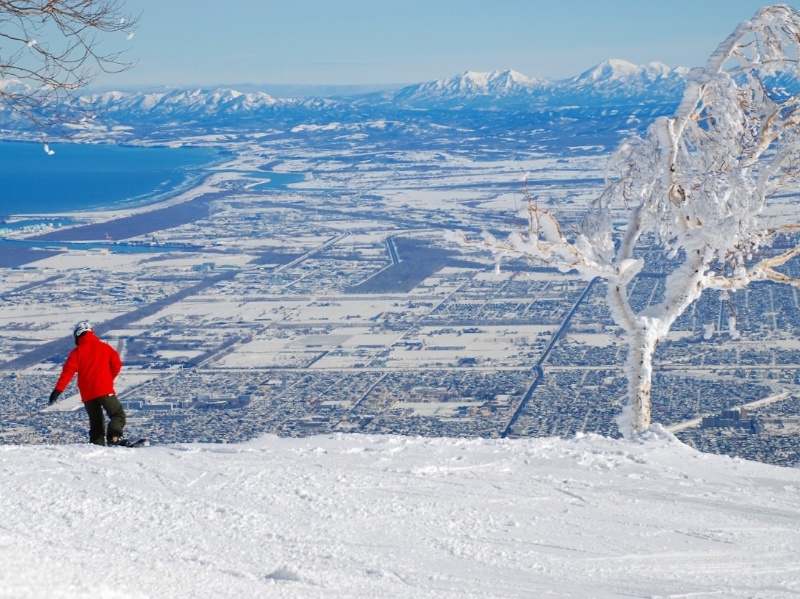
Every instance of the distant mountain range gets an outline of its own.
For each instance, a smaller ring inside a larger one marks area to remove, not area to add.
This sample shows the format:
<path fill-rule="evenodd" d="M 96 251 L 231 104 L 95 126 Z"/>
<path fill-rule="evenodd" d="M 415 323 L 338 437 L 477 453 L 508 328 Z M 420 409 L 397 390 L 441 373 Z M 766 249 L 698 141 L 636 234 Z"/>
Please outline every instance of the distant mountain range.
<path fill-rule="evenodd" d="M 241 92 L 229 89 L 191 90 L 176 89 L 157 92 L 111 92 L 86 96 L 82 99 L 88 105 L 108 113 L 126 113 L 139 116 L 151 114 L 172 115 L 181 113 L 191 117 L 270 111 L 300 107 L 313 110 L 322 110 L 349 104 L 360 106 L 371 104 L 415 109 L 438 108 L 452 109 L 489 107 L 496 108 L 525 105 L 537 106 L 590 105 L 617 103 L 632 104 L 667 102 L 677 102 L 683 90 L 688 68 L 672 69 L 658 62 L 642 66 L 619 60 L 608 60 L 575 77 L 560 81 L 530 78 L 512 70 L 488 72 L 466 72 L 453 77 L 404 87 L 395 91 L 384 91 L 345 97 L 311 98 L 275 98 L 263 92 Z"/>
<path fill-rule="evenodd" d="M 438 107 L 458 108 L 466 106 L 479 107 L 498 107 L 504 105 L 563 106 L 569 104 L 588 106 L 603 104 L 642 104 L 678 101 L 683 90 L 688 69 L 684 68 L 671 69 L 665 65 L 656 62 L 641 66 L 618 60 L 608 60 L 573 78 L 554 82 L 542 79 L 533 79 L 511 70 L 486 73 L 467 72 L 451 78 L 407 87 L 386 95 L 387 101 L 400 106 L 417 108 Z"/>
<path fill-rule="evenodd" d="M 112 132 L 147 135 L 157 130 L 162 133 L 171 130 L 177 135 L 205 133 L 222 129 L 244 131 L 267 125 L 281 129 L 307 125 L 318 126 L 333 122 L 361 122 L 372 119 L 397 119 L 407 123 L 411 111 L 417 117 L 426 111 L 440 115 L 448 112 L 471 113 L 473 122 L 479 113 L 537 113 L 544 114 L 581 109 L 584 114 L 614 111 L 628 115 L 646 113 L 645 117 L 672 111 L 681 98 L 688 68 L 671 69 L 660 63 L 636 65 L 620 60 L 608 60 L 575 77 L 559 81 L 530 78 L 512 70 L 483 73 L 470 71 L 448 78 L 390 90 L 346 96 L 277 98 L 263 92 L 226 89 L 166 89 L 158 91 L 116 91 L 84 95 L 79 101 L 96 118 L 77 127 L 78 131 L 85 135 L 102 132 L 108 139 Z M 28 122 L 4 106 L 0 106 L 0 126 L 9 134 L 30 130 Z M 7 81 L 0 84 L 7 86 L 15 84 Z"/>

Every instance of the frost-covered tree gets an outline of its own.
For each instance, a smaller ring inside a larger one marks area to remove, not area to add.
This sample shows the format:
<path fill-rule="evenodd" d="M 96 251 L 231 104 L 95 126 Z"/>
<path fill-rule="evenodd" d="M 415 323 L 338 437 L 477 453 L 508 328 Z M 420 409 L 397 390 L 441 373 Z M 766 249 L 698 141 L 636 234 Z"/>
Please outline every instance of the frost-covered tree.
<path fill-rule="evenodd" d="M 51 130 L 77 114 L 80 107 L 76 102 L 76 92 L 91 83 L 99 72 L 114 72 L 128 69 L 132 64 L 124 61 L 121 51 L 112 49 L 118 45 L 109 36 L 115 34 L 128 39 L 132 38 L 136 20 L 122 12 L 122 3 L 118 0 L 0 0 L 0 97 L 6 106 L 26 118 L 42 131 Z"/>
<path fill-rule="evenodd" d="M 652 364 L 657 343 L 666 336 L 675 320 L 707 289 L 734 290 L 745 288 L 752 282 L 767 280 L 800 286 L 800 282 L 775 269 L 800 253 L 800 246 L 781 253 L 772 248 L 777 236 L 797 229 L 798 212 L 767 211 L 769 201 L 797 179 L 800 162 L 800 14 L 786 5 L 762 8 L 752 19 L 743 23 L 712 54 L 705 67 L 691 70 L 681 104 L 673 117 L 655 120 L 644 136 L 624 140 L 612 159 L 605 188 L 588 211 L 575 235 L 568 239 L 554 214 L 529 200 L 526 228 L 502 241 L 485 232 L 481 245 L 501 254 L 515 254 L 568 271 L 575 270 L 588 280 L 597 277 L 607 280 L 607 298 L 614 320 L 625 332 L 628 348 L 625 372 L 628 378 L 628 402 L 619 420 L 620 431 L 626 435 L 650 428 Z M 631 304 L 632 283 L 643 266 L 643 259 L 633 253 L 638 241 L 649 234 L 677 266 L 667 275 L 663 300 L 638 311 Z"/>

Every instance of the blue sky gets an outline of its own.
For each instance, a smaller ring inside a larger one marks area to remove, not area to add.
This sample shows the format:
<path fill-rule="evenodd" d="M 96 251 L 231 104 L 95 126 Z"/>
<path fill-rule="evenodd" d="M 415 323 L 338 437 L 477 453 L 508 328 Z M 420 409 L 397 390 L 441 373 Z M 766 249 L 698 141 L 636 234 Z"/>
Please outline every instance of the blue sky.
<path fill-rule="evenodd" d="M 575 76 L 607 58 L 619 58 L 641 64 L 656 60 L 671 66 L 699 66 L 735 26 L 767 3 L 754 0 L 232 0 L 125 0 L 126 11 L 141 14 L 141 21 L 128 53 L 139 64 L 129 72 L 99 78 L 99 86 L 161 85 L 310 84 L 330 85 L 415 83 L 453 76 L 466 70 L 483 71 L 514 69 L 528 76 L 557 79 Z M 799 9 L 800 1 L 788 3 Z"/>

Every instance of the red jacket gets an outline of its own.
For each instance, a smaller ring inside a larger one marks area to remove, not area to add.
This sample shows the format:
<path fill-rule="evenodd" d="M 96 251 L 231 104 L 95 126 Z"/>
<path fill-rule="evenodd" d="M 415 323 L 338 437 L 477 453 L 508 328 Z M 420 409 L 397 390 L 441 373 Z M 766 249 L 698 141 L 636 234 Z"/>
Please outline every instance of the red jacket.
<path fill-rule="evenodd" d="M 55 389 L 63 392 L 77 371 L 78 374 L 77 384 L 83 403 L 107 395 L 115 394 L 114 381 L 121 369 L 122 363 L 116 350 L 106 343 L 101 341 L 91 330 L 78 337 L 77 347 L 71 351 L 63 367 L 61 375 L 56 384 Z"/>

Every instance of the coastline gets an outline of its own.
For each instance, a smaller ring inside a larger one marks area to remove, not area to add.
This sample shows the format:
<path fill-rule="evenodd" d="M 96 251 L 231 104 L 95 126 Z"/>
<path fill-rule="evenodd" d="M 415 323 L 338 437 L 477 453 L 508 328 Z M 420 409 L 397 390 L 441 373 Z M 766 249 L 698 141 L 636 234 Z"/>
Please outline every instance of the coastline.
<path fill-rule="evenodd" d="M 192 188 L 164 201 L 128 209 L 111 209 L 102 211 L 80 212 L 52 216 L 79 216 L 92 222 L 63 227 L 42 233 L 34 234 L 23 238 L 30 241 L 94 241 L 111 239 L 121 240 L 148 234 L 190 222 L 207 214 L 208 204 L 221 196 L 224 191 L 217 185 L 241 178 L 240 174 L 225 172 L 210 174 Z"/>
<path fill-rule="evenodd" d="M 0 245 L 4 245 L 0 267 L 20 267 L 69 250 L 59 244 L 86 244 L 87 249 L 100 245 L 113 252 L 115 247 L 126 246 L 125 242 L 132 240 L 134 245 L 141 243 L 143 238 L 162 230 L 176 227 L 207 217 L 212 203 L 238 190 L 258 189 L 262 187 L 285 188 L 304 179 L 304 175 L 297 173 L 265 172 L 264 165 L 276 166 L 276 161 L 244 152 L 239 153 L 232 147 L 217 147 L 224 160 L 202 167 L 179 188 L 151 197 L 151 201 L 126 206 L 118 204 L 98 209 L 40 212 L 16 212 L 5 215 L 9 222 L 30 221 L 44 226 L 22 227 L 0 236 Z M 60 226 L 51 226 L 58 221 L 65 223 Z"/>
<path fill-rule="evenodd" d="M 128 209 L 112 209 L 101 211 L 62 213 L 49 215 L 54 218 L 61 217 L 74 218 L 78 216 L 91 222 L 78 223 L 44 232 L 15 237 L 7 239 L 56 244 L 63 242 L 102 242 L 111 250 L 115 245 L 108 241 L 109 237 L 115 241 L 132 238 L 194 221 L 207 215 L 209 204 L 227 192 L 221 185 L 242 177 L 240 172 L 209 173 L 200 183 L 178 195 L 160 202 Z M 68 250 L 34 246 L 22 247 L 6 246 L 0 258 L 0 268 L 17 268 L 63 253 Z M 33 218 L 41 218 L 39 214 L 29 216 Z M 13 217 L 24 217 L 29 215 L 15 215 Z"/>
<path fill-rule="evenodd" d="M 193 199 L 201 194 L 217 190 L 216 185 L 240 178 L 239 173 L 227 172 L 215 172 L 211 169 L 206 169 L 202 175 L 178 189 L 151 197 L 151 201 L 144 200 L 139 204 L 127 207 L 121 203 L 103 208 L 41 213 L 24 213 L 18 212 L 8 215 L 14 219 L 41 219 L 46 216 L 55 220 L 60 219 L 105 219 L 126 217 L 188 201 Z"/>
<path fill-rule="evenodd" d="M 0 208 L 0 215 L 9 222 L 57 217 L 74 218 L 88 215 L 124 212 L 143 209 L 175 198 L 203 183 L 210 174 L 233 162 L 236 156 L 225 146 L 191 146 L 171 147 L 160 145 L 126 145 L 70 142 L 56 146 L 55 157 L 43 156 L 41 143 L 16 140 L 0 140 L 0 154 L 5 165 L 0 178 L 7 199 Z"/>

